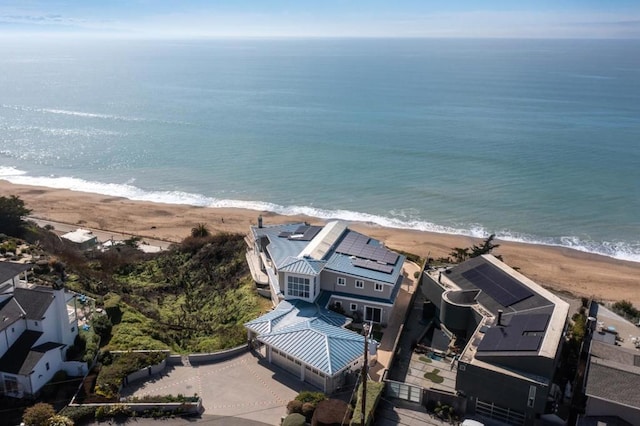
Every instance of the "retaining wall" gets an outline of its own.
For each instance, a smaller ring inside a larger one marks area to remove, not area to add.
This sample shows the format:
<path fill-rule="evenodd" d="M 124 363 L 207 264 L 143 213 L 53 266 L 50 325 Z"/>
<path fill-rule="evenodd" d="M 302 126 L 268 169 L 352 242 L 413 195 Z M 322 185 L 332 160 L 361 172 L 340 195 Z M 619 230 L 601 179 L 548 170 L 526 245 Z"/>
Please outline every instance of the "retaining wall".
<path fill-rule="evenodd" d="M 227 350 L 214 353 L 204 354 L 190 354 L 188 357 L 190 364 L 208 363 L 217 362 L 225 360 L 239 355 L 243 353 L 248 351 L 248 345 L 245 344 L 241 346 Z"/>

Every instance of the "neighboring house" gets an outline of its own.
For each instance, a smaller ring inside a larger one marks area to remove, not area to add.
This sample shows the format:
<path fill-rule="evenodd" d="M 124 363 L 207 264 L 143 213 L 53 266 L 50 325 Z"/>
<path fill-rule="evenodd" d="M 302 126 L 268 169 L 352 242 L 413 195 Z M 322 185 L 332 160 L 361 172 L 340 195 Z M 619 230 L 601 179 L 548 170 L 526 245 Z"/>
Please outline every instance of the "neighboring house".
<path fill-rule="evenodd" d="M 93 234 L 93 232 L 89 230 L 79 228 L 77 230 L 63 234 L 61 237 L 62 238 L 73 243 L 77 247 L 81 250 L 88 250 L 94 248 L 98 243 L 97 236 Z"/>
<path fill-rule="evenodd" d="M 19 268 L 14 264 L 0 261 L 0 278 L 16 272 L 11 282 L 11 288 L 0 296 L 0 392 L 4 395 L 18 398 L 35 396 L 44 385 L 60 370 L 64 370 L 71 375 L 82 375 L 86 370 L 86 364 L 73 362 L 69 363 L 65 362 L 66 349 L 73 344 L 78 332 L 78 326 L 75 311 L 75 296 L 62 289 L 54 289 L 46 287 L 26 287 L 26 283 L 18 279 L 16 271 L 25 272 L 25 265 Z"/>
<path fill-rule="evenodd" d="M 515 425 L 533 425 L 547 410 L 547 405 L 558 395 L 551 395 L 558 386 L 553 383 L 567 325 L 569 304 L 492 256 L 484 255 L 466 261 L 450 269 L 426 270 L 422 280 L 422 292 L 436 307 L 437 319 L 443 327 L 465 344 L 458 356 L 455 391 L 465 398 L 467 414 Z"/>
<path fill-rule="evenodd" d="M 332 393 L 344 384 L 349 374 L 362 367 L 362 361 L 364 345 L 364 336 L 343 328 L 350 320 L 343 315 L 321 308 L 314 304 L 298 299 L 282 302 L 272 311 L 244 325 L 249 330 L 249 340 L 256 338 L 265 346 L 267 360 L 298 376 L 301 380 L 313 384 L 327 393 Z"/>
<path fill-rule="evenodd" d="M 332 221 L 323 226 L 313 226 L 303 223 L 263 226 L 260 218 L 258 226 L 251 228 L 248 259 L 255 282 L 266 281 L 275 309 L 261 317 L 246 324 L 250 341 L 256 340 L 265 346 L 268 360 L 288 370 L 303 380 L 331 393 L 344 384 L 349 374 L 363 365 L 364 337 L 343 327 L 352 319 L 330 310 L 341 311 L 354 318 L 369 323 L 386 324 L 390 316 L 403 279 L 402 270 L 405 257 L 387 249 L 378 241 L 349 229 L 344 222 Z M 375 342 L 371 342 L 372 349 L 377 346 Z"/>
<path fill-rule="evenodd" d="M 606 425 L 636 425 L 640 420 L 640 354 L 637 349 L 625 348 L 594 339 L 591 340 L 590 358 L 586 374 L 586 387 L 585 392 L 587 399 L 585 413 L 580 419 L 578 424 L 583 425 L 591 424 Z"/>
<path fill-rule="evenodd" d="M 28 264 L 3 261 L 0 264 L 0 303 L 4 299 L 4 295 L 13 291 L 13 288 L 22 282 L 27 283 L 27 273 L 34 265 Z M 22 274 L 22 279 L 19 278 Z"/>
<path fill-rule="evenodd" d="M 267 275 L 274 306 L 283 300 L 299 299 L 316 304 L 323 308 L 331 306 L 341 308 L 346 314 L 368 322 L 386 324 L 393 307 L 403 279 L 402 270 L 405 257 L 385 248 L 381 242 L 349 229 L 343 221 L 332 221 L 323 226 L 311 226 L 305 223 L 265 226 L 260 221 L 258 227 L 252 227 L 250 246 L 262 273 Z"/>

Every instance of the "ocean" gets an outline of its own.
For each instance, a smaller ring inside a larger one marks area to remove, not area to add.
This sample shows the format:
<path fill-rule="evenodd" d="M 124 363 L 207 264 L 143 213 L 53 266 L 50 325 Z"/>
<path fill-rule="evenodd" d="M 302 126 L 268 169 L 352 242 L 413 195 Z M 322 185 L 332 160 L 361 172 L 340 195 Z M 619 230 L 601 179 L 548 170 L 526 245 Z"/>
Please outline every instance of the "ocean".
<path fill-rule="evenodd" d="M 376 223 L 385 226 L 485 237 L 494 233 L 501 239 L 567 247 L 636 262 L 640 261 L 640 40 L 521 40 L 361 39 L 145 41 L 105 40 L 13 40 L 0 42 L 0 178 L 14 183 L 73 189 L 148 201 L 243 208 Z"/>

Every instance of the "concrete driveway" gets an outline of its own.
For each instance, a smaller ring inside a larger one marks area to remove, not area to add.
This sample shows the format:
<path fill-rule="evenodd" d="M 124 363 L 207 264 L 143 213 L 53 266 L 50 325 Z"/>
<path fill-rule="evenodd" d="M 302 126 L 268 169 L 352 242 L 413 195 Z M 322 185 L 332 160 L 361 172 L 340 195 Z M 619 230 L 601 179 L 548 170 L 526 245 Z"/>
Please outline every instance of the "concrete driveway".
<path fill-rule="evenodd" d="M 279 425 L 281 417 L 286 414 L 286 404 L 302 390 L 319 390 L 298 380 L 291 374 L 250 353 L 246 353 L 229 360 L 210 364 L 168 366 L 162 375 L 148 381 L 131 384 L 122 391 L 123 396 L 168 395 L 176 395 L 181 394 L 189 396 L 197 394 L 202 397 L 204 409 L 203 418 L 220 420 L 225 425 L 224 419 L 231 423 L 232 418 L 248 420 L 271 425 Z"/>

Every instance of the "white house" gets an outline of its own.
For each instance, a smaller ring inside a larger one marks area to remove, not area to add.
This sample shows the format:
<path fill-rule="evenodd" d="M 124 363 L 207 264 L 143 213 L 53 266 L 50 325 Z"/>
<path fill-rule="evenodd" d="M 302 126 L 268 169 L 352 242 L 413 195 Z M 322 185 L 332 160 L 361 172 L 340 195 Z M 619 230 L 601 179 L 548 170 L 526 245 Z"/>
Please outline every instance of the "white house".
<path fill-rule="evenodd" d="M 0 297 L 0 391 L 3 395 L 20 398 L 34 396 L 60 370 L 64 370 L 71 376 L 83 375 L 86 370 L 86 363 L 65 362 L 66 349 L 73 344 L 78 332 L 77 318 L 75 312 L 75 295 L 67 292 L 62 288 L 57 289 L 37 286 L 28 287 L 16 274 L 10 281 L 10 285 Z M 16 271 L 16 265 L 8 262 L 0 262 L 0 277 L 5 277 Z M 19 268 L 20 272 L 24 272 L 23 268 Z"/>

